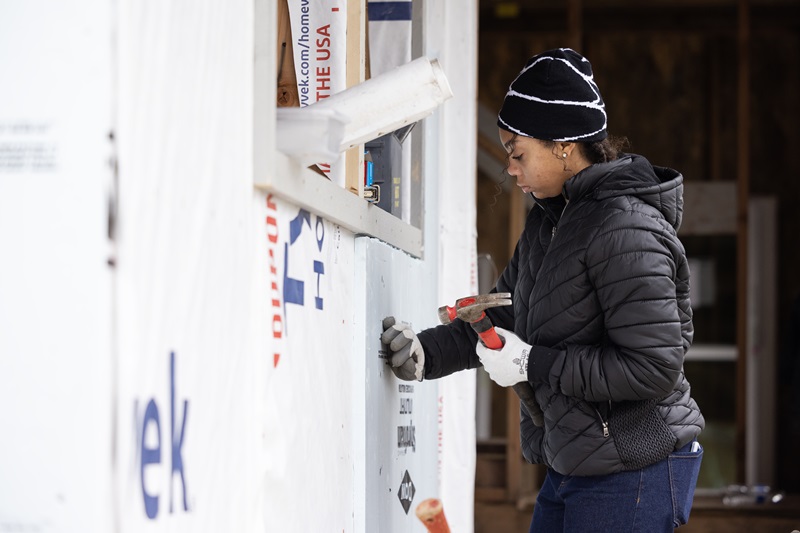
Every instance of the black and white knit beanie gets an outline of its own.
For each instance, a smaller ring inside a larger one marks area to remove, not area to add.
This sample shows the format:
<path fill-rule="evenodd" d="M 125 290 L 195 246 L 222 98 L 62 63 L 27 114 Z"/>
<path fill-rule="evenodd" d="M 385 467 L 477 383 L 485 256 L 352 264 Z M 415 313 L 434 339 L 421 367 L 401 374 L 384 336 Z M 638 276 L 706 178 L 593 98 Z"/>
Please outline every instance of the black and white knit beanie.
<path fill-rule="evenodd" d="M 599 89 L 594 81 L 592 69 L 588 60 L 570 48 L 560 48 L 541 53 L 531 58 L 510 86 L 498 116 L 497 126 L 514 133 L 542 140 L 585 142 L 596 142 L 607 138 L 607 118 L 604 104 Z"/>

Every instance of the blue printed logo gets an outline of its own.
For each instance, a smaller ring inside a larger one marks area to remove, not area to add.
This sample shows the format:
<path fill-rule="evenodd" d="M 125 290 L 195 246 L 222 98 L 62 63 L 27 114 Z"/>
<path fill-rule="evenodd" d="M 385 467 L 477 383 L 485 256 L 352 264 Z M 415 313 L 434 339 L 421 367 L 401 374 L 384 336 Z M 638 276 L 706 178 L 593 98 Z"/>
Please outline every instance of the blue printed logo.
<path fill-rule="evenodd" d="M 154 397 L 147 402 L 143 415 L 140 420 L 138 401 L 134 404 L 137 432 L 137 447 L 140 460 L 140 476 L 142 496 L 146 514 L 149 519 L 156 519 L 158 515 L 160 495 L 149 490 L 145 480 L 145 471 L 149 468 L 154 468 L 162 463 L 162 444 L 161 419 L 158 405 Z M 169 513 L 173 513 L 173 507 L 174 495 L 173 490 L 176 473 L 179 479 L 183 497 L 183 510 L 188 511 L 184 466 L 182 454 L 188 409 L 188 400 L 182 400 L 182 412 L 176 413 L 175 386 L 175 353 L 170 352 L 170 387 L 169 396 L 170 400 L 169 439 L 170 460 L 169 489 Z M 146 437 L 149 428 L 156 433 L 155 444 L 146 442 Z"/>
<path fill-rule="evenodd" d="M 320 217 L 316 217 L 314 228 L 312 230 L 311 214 L 304 209 L 300 209 L 297 216 L 290 223 L 290 236 L 289 241 L 285 243 L 284 256 L 284 278 L 283 282 L 284 310 L 284 316 L 286 316 L 285 308 L 287 304 L 305 305 L 305 282 L 299 279 L 292 278 L 289 274 L 290 252 L 290 247 L 298 241 L 305 227 L 312 231 L 316 241 L 318 252 L 322 251 L 325 234 L 324 220 Z M 325 302 L 320 293 L 320 280 L 325 271 L 323 261 L 313 260 L 313 271 L 316 275 L 316 293 L 314 300 L 316 309 L 323 310 Z"/>

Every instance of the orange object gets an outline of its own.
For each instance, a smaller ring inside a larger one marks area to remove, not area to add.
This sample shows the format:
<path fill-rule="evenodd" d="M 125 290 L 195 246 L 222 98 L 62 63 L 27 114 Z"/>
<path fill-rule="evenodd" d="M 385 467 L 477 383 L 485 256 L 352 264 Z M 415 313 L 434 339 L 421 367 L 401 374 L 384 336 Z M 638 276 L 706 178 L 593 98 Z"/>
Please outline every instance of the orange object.
<path fill-rule="evenodd" d="M 417 517 L 423 522 L 429 533 L 450 533 L 450 529 L 446 519 L 441 501 L 435 498 L 431 498 L 423 501 L 417 506 L 415 512 Z"/>

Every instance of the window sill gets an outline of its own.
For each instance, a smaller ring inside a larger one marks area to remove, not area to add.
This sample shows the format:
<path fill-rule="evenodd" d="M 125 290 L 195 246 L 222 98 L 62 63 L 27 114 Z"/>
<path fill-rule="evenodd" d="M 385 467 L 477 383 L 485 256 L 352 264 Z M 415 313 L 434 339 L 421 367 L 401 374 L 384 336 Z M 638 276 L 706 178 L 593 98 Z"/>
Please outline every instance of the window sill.
<path fill-rule="evenodd" d="M 321 216 L 358 235 L 368 235 L 394 246 L 417 258 L 422 258 L 422 234 L 421 230 L 399 219 L 393 215 L 345 190 L 313 171 L 302 166 L 282 153 L 275 151 L 273 160 L 275 164 L 271 172 L 256 173 L 254 185 L 259 188 Z"/>

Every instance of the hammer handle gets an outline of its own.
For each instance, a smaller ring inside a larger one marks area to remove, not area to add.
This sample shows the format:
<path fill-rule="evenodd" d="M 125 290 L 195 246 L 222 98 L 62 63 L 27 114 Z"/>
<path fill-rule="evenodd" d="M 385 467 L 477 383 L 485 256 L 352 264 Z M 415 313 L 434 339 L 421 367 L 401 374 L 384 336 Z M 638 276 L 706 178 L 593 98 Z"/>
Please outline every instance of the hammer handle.
<path fill-rule="evenodd" d="M 473 328 L 478 334 L 484 345 L 493 350 L 497 350 L 503 348 L 503 342 L 496 332 L 489 318 L 484 312 L 478 320 L 471 323 Z"/>
<path fill-rule="evenodd" d="M 534 424 L 539 427 L 543 427 L 543 414 L 535 398 L 533 389 L 529 382 L 524 381 L 517 384 L 512 387 L 531 418 Z M 502 348 L 504 344 L 502 340 L 497 334 L 490 320 L 484 312 L 477 321 L 471 323 L 473 328 L 478 334 L 482 342 L 490 349 L 496 350 Z"/>
<path fill-rule="evenodd" d="M 543 414 L 535 398 L 533 389 L 529 382 L 525 381 L 516 384 L 512 387 L 531 418 L 535 426 L 542 427 L 544 423 L 543 418 Z"/>

